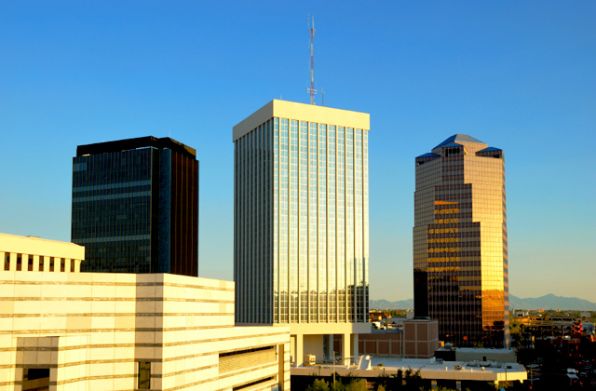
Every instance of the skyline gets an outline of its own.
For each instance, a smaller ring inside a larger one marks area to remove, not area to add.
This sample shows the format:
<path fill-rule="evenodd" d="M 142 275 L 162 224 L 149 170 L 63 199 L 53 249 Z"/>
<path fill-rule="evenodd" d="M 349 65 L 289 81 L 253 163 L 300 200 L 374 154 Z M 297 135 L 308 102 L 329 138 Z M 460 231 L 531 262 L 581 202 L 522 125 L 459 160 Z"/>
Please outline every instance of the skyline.
<path fill-rule="evenodd" d="M 527 297 L 550 293 L 596 300 L 590 277 L 595 272 L 593 243 L 596 185 L 591 147 L 596 146 L 594 105 L 596 101 L 596 29 L 591 25 L 596 5 L 581 1 L 574 10 L 548 3 L 539 7 L 509 3 L 513 9 L 472 4 L 449 6 L 436 3 L 428 13 L 419 6 L 382 3 L 383 10 L 358 9 L 353 3 L 340 10 L 311 2 L 272 12 L 264 3 L 252 7 L 237 5 L 232 13 L 226 3 L 210 9 L 206 18 L 202 7 L 182 2 L 185 6 L 159 8 L 157 3 L 130 3 L 114 12 L 109 6 L 68 7 L 63 3 L 26 8 L 11 4 L 0 5 L 0 45 L 4 54 L 0 67 L 0 129 L 9 148 L 1 155 L 0 232 L 34 235 L 62 240 L 70 240 L 71 160 L 77 145 L 148 135 L 171 137 L 195 148 L 200 165 L 200 276 L 233 279 L 233 146 L 230 133 L 234 124 L 275 97 L 308 102 L 308 38 L 305 20 L 310 13 L 317 18 L 316 59 L 317 88 L 326 90 L 325 103 L 334 108 L 371 112 L 370 173 L 371 299 L 397 299 L 411 297 L 414 158 L 428 149 L 428 144 L 456 133 L 466 133 L 507 150 L 506 163 L 511 293 Z M 262 51 L 273 46 L 276 50 L 270 54 Z"/>

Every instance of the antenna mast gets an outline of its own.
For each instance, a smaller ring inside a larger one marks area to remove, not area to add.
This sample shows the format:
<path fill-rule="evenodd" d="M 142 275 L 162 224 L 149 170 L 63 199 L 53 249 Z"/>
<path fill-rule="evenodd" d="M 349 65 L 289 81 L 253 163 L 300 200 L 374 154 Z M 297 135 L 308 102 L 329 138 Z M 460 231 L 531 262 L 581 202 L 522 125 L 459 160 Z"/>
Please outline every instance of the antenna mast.
<path fill-rule="evenodd" d="M 308 90 L 310 98 L 310 104 L 315 105 L 315 96 L 317 92 L 315 88 L 314 73 L 314 48 L 315 28 L 314 15 L 310 21 L 310 25 L 308 28 L 310 40 L 310 87 Z"/>

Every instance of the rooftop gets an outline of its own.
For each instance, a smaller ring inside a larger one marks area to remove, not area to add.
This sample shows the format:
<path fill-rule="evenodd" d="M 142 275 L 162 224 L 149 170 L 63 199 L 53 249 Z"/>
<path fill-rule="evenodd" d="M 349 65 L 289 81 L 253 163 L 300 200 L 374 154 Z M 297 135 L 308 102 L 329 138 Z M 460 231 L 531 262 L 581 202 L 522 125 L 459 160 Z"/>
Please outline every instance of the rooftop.
<path fill-rule="evenodd" d="M 479 144 L 485 144 L 485 143 L 471 136 L 464 134 L 456 134 L 449 137 L 432 149 L 443 147 L 448 147 L 454 145 L 460 145 L 472 143 Z"/>
<path fill-rule="evenodd" d="M 0 233 L 0 252 L 27 254 L 74 259 L 83 260 L 85 251 L 84 247 L 73 243 L 30 236 L 25 236 L 2 233 Z"/>
<path fill-rule="evenodd" d="M 160 138 L 152 136 L 110 141 L 77 146 L 76 156 L 94 155 L 103 153 L 120 152 L 137 149 L 151 147 L 162 149 L 168 149 L 185 154 L 190 157 L 196 158 L 196 150 L 174 139 L 168 137 Z"/>
<path fill-rule="evenodd" d="M 503 158 L 503 151 L 498 148 L 488 146 L 486 143 L 468 135 L 458 133 L 447 138 L 433 148 L 431 152 L 420 155 L 416 157 L 416 164 L 419 166 L 442 156 L 447 156 L 456 153 L 460 150 L 464 150 L 464 154 L 474 154 L 483 157 Z M 456 151 L 451 149 L 458 149 Z"/>
<path fill-rule="evenodd" d="M 492 362 L 484 362 L 474 361 L 470 362 L 454 361 L 444 361 L 432 359 L 403 359 L 392 357 L 383 357 L 371 356 L 372 369 L 360 369 L 356 366 L 326 365 L 317 365 L 309 367 L 295 367 L 291 368 L 292 375 L 328 376 L 335 372 L 343 376 L 350 375 L 354 377 L 374 377 L 394 375 L 399 370 L 404 371 L 408 369 L 419 371 L 422 379 L 435 380 L 454 380 L 487 381 L 491 382 L 504 381 L 527 380 L 527 373 L 523 365 L 516 363 Z"/>
<path fill-rule="evenodd" d="M 271 118 L 276 117 L 327 124 L 370 130 L 370 115 L 366 113 L 347 110 L 323 106 L 274 99 L 234 126 L 233 131 L 233 141 L 237 140 Z"/>

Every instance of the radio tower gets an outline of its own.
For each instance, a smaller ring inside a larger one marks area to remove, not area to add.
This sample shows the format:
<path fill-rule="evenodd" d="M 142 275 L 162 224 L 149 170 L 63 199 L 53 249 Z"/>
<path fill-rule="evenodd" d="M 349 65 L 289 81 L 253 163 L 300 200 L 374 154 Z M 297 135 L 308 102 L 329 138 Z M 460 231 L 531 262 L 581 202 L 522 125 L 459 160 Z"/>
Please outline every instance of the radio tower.
<path fill-rule="evenodd" d="M 317 92 L 315 88 L 314 75 L 314 48 L 315 28 L 314 15 L 310 22 L 310 26 L 308 26 L 309 35 L 310 39 L 310 88 L 308 88 L 310 99 L 310 104 L 314 105 L 316 104 L 315 100 L 315 96 Z"/>

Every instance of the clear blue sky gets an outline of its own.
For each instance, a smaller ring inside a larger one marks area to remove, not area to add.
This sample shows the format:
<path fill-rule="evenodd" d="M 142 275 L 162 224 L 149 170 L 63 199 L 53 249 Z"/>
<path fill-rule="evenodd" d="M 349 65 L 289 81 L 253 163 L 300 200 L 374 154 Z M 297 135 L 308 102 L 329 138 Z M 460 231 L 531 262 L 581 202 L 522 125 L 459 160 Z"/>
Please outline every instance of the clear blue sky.
<path fill-rule="evenodd" d="M 233 169 L 232 125 L 273 98 L 307 101 L 308 59 L 307 15 L 317 16 L 317 85 L 326 91 L 325 105 L 371 112 L 370 175 L 371 297 L 393 299 L 412 297 L 411 238 L 413 219 L 414 159 L 453 133 L 464 132 L 506 151 L 511 293 L 526 297 L 550 293 L 579 296 L 596 301 L 596 161 L 596 1 L 453 1 L 419 2 L 273 1 L 269 2 L 189 1 L 1 1 L 0 10 L 0 231 L 68 240 L 70 235 L 71 159 L 78 144 L 145 135 L 170 136 L 197 148 L 201 164 L 200 189 L 200 274 L 209 277 L 232 279 Z"/>

